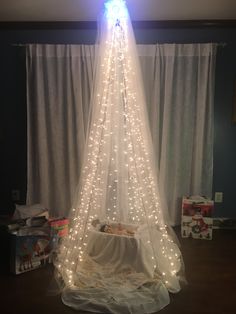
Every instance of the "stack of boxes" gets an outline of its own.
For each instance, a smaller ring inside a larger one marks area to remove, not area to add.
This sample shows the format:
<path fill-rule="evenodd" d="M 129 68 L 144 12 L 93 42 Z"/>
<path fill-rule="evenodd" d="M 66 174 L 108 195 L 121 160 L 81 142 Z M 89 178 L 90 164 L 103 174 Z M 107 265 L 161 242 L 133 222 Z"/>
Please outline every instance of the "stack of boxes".
<path fill-rule="evenodd" d="M 29 225 L 29 219 L 21 219 L 14 221 L 9 221 L 1 225 L 1 233 L 4 237 L 6 246 L 10 248 L 8 256 L 5 257 L 8 261 L 4 262 L 7 267 L 6 271 L 9 271 L 9 260 L 10 258 L 10 272 L 16 274 L 20 274 L 43 266 L 50 262 L 51 262 L 52 253 L 55 252 L 59 244 L 61 238 L 68 234 L 68 219 L 65 218 L 49 219 L 42 217 L 31 217 Z"/>

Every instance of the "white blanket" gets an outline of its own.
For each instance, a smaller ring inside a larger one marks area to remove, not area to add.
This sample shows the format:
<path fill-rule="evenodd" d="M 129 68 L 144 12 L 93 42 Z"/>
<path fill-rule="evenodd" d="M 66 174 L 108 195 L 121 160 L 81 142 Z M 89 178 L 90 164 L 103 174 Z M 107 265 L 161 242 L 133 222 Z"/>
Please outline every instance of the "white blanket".
<path fill-rule="evenodd" d="M 154 262 L 152 258 L 152 251 L 150 247 L 144 243 L 146 237 L 144 233 L 148 233 L 147 228 L 137 228 L 137 226 L 129 225 L 124 225 L 132 230 L 137 229 L 133 236 L 120 235 L 107 233 L 98 231 L 94 229 L 90 231 L 87 252 L 88 254 L 93 260 L 101 265 L 111 264 L 115 273 L 119 273 L 124 271 L 131 270 L 139 273 L 143 273 L 150 278 L 152 278 L 154 273 Z"/>

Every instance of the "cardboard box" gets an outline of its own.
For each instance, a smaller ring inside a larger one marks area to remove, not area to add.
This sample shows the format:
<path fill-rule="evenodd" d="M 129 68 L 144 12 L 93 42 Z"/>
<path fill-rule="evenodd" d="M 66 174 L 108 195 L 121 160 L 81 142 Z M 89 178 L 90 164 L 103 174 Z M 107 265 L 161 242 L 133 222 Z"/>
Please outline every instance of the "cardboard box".
<path fill-rule="evenodd" d="M 51 219 L 49 220 L 49 224 L 51 228 L 51 235 L 50 233 L 51 239 L 51 247 L 52 251 L 56 251 L 60 242 L 62 238 L 68 234 L 69 222 L 70 221 L 66 218 L 59 218 L 57 219 Z"/>
<path fill-rule="evenodd" d="M 47 264 L 50 260 L 50 253 L 51 249 L 50 244 L 50 235 L 24 235 L 10 234 L 11 239 L 10 244 L 11 245 L 10 264 L 10 271 L 15 274 L 20 274 L 43 266 Z"/>
<path fill-rule="evenodd" d="M 49 221 L 44 217 L 31 217 L 31 218 L 15 220 L 16 221 L 8 220 L 3 222 L 0 226 L 0 231 L 2 248 L 4 248 L 4 252 L 0 259 L 0 265 L 2 270 L 16 274 L 20 274 L 43 266 L 52 261 L 53 253 L 57 248 L 61 238 L 68 234 L 68 225 L 69 221 L 65 218 L 53 219 Z"/>
<path fill-rule="evenodd" d="M 187 237 L 191 237 L 195 239 L 204 239 L 211 240 L 212 238 L 213 220 L 212 216 L 214 205 L 214 201 L 201 197 L 183 197 L 182 202 L 182 212 L 181 233 L 182 237 L 186 238 Z"/>

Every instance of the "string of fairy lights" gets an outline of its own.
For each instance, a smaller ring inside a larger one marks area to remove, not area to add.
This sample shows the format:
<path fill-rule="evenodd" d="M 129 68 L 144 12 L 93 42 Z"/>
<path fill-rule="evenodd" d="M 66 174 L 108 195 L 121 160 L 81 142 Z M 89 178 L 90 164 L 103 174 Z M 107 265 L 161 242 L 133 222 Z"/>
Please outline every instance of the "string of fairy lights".
<path fill-rule="evenodd" d="M 148 134 L 143 119 L 144 112 L 143 108 L 144 104 L 137 89 L 135 64 L 131 56 L 127 22 L 128 14 L 124 0 L 112 0 L 106 2 L 107 34 L 102 55 L 98 73 L 97 93 L 95 99 L 95 105 L 88 141 L 88 147 L 86 159 L 82 171 L 78 203 L 72 210 L 70 219 L 71 223 L 68 237 L 63 240 L 58 257 L 58 268 L 61 272 L 67 285 L 74 285 L 76 272 L 83 264 L 86 254 L 86 249 L 92 224 L 96 218 L 108 222 L 128 222 L 136 225 L 147 224 L 150 231 L 150 237 L 146 244 L 152 248 L 153 267 L 158 269 L 158 257 L 154 247 L 156 245 L 161 248 L 161 253 L 164 258 L 169 270 L 168 275 L 165 271 L 161 272 L 167 286 L 169 274 L 175 276 L 178 270 L 179 262 L 179 256 L 170 244 L 174 242 L 169 235 L 163 217 L 160 206 L 157 184 L 151 160 Z M 152 233 L 153 226 L 158 226 L 161 236 L 160 243 L 155 243 Z"/>

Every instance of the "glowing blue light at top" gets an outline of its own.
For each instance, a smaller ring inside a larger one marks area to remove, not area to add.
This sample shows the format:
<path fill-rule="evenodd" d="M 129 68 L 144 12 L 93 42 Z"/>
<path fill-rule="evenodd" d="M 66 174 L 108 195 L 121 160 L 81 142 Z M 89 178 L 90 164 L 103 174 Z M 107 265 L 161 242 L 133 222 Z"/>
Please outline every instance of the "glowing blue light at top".
<path fill-rule="evenodd" d="M 108 21 L 109 25 L 117 25 L 117 23 L 121 22 L 127 19 L 128 15 L 128 13 L 125 1 L 123 0 L 107 0 L 105 4 L 106 14 Z"/>

